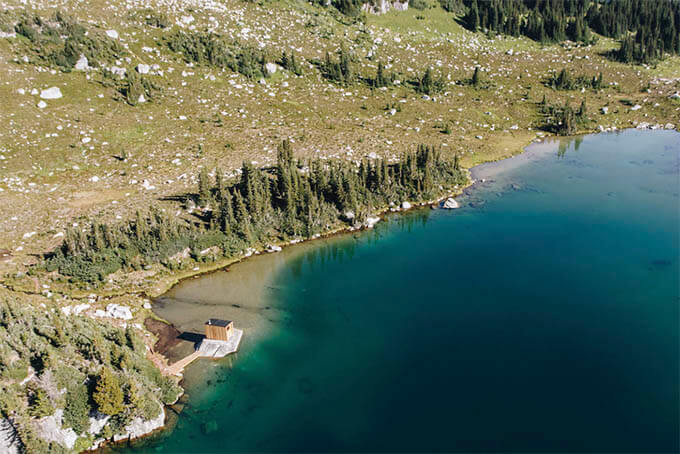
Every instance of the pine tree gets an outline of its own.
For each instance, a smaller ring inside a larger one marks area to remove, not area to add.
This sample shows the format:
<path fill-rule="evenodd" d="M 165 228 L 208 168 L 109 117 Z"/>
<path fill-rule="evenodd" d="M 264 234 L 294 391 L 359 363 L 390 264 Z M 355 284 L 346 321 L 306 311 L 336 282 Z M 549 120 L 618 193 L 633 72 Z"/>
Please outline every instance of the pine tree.
<path fill-rule="evenodd" d="M 124 394 L 117 376 L 107 367 L 103 367 L 98 379 L 92 398 L 97 405 L 98 411 L 104 414 L 113 416 L 121 413 L 124 409 Z"/>
<path fill-rule="evenodd" d="M 55 410 L 46 391 L 40 387 L 34 386 L 29 391 L 29 414 L 34 417 L 40 418 L 46 416 L 52 415 Z"/>
<path fill-rule="evenodd" d="M 479 67 L 475 67 L 475 69 L 472 77 L 471 82 L 474 87 L 478 87 L 479 86 L 481 81 L 480 76 Z"/>
<path fill-rule="evenodd" d="M 203 167 L 199 173 L 198 180 L 199 206 L 205 206 L 209 203 L 210 199 L 210 181 L 207 168 Z"/>

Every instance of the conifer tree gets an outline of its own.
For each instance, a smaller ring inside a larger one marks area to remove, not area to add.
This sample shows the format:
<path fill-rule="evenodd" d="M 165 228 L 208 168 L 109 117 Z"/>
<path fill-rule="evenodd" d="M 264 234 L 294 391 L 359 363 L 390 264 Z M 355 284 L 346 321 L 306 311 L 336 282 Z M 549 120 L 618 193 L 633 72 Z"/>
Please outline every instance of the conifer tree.
<path fill-rule="evenodd" d="M 113 416 L 121 413 L 124 409 L 124 395 L 117 376 L 107 367 L 103 367 L 98 379 L 92 398 L 97 405 L 98 411 L 104 414 Z"/>

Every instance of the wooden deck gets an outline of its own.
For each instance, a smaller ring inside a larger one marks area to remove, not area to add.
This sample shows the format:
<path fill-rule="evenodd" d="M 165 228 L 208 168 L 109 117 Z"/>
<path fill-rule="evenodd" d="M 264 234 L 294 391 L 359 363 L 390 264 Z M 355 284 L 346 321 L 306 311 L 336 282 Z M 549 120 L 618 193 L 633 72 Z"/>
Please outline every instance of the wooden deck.
<path fill-rule="evenodd" d="M 237 351 L 243 334 L 242 330 L 233 328 L 233 333 L 228 341 L 214 340 L 204 339 L 195 351 L 173 364 L 165 368 L 165 372 L 172 375 L 181 376 L 184 368 L 196 359 L 200 357 L 221 358 L 229 354 Z"/>
<path fill-rule="evenodd" d="M 196 359 L 202 355 L 200 351 L 197 350 L 173 364 L 167 367 L 167 373 L 174 375 L 181 376 L 184 369 L 189 364 Z"/>

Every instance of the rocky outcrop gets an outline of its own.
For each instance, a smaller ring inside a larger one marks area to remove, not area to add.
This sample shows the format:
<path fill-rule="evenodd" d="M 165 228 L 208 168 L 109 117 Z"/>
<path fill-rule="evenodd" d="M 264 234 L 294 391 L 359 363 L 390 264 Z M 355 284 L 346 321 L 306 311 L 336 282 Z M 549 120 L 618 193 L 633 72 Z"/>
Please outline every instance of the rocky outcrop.
<path fill-rule="evenodd" d="M 391 9 L 398 11 L 407 11 L 409 4 L 409 0 L 405 0 L 404 2 L 384 0 L 373 0 L 370 2 L 364 3 L 362 6 L 362 11 L 367 13 L 374 14 L 385 14 Z"/>
<path fill-rule="evenodd" d="M 165 420 L 165 411 L 164 408 L 156 418 L 149 420 L 145 420 L 138 417 L 133 419 L 129 425 L 125 427 L 125 433 L 114 436 L 114 442 L 117 442 L 125 440 L 138 438 L 148 434 L 164 426 Z"/>
<path fill-rule="evenodd" d="M 59 409 L 52 415 L 39 419 L 36 423 L 37 434 L 43 440 L 56 443 L 70 450 L 73 449 L 78 436 L 72 428 L 64 429 L 62 427 L 62 420 L 63 410 Z"/>
<path fill-rule="evenodd" d="M 7 454 L 19 454 L 21 446 L 15 428 L 9 420 L 0 418 L 0 453 Z"/>

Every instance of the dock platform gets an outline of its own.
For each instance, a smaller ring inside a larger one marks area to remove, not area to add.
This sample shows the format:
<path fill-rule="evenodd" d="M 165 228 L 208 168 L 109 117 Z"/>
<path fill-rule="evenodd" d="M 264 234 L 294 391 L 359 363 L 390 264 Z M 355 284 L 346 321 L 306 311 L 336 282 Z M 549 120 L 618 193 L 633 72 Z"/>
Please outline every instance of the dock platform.
<path fill-rule="evenodd" d="M 174 375 L 181 375 L 185 367 L 199 357 L 205 357 L 217 359 L 222 358 L 237 351 L 243 335 L 243 330 L 234 328 L 233 333 L 227 341 L 204 338 L 194 352 L 171 365 L 167 367 L 167 372 Z"/>

